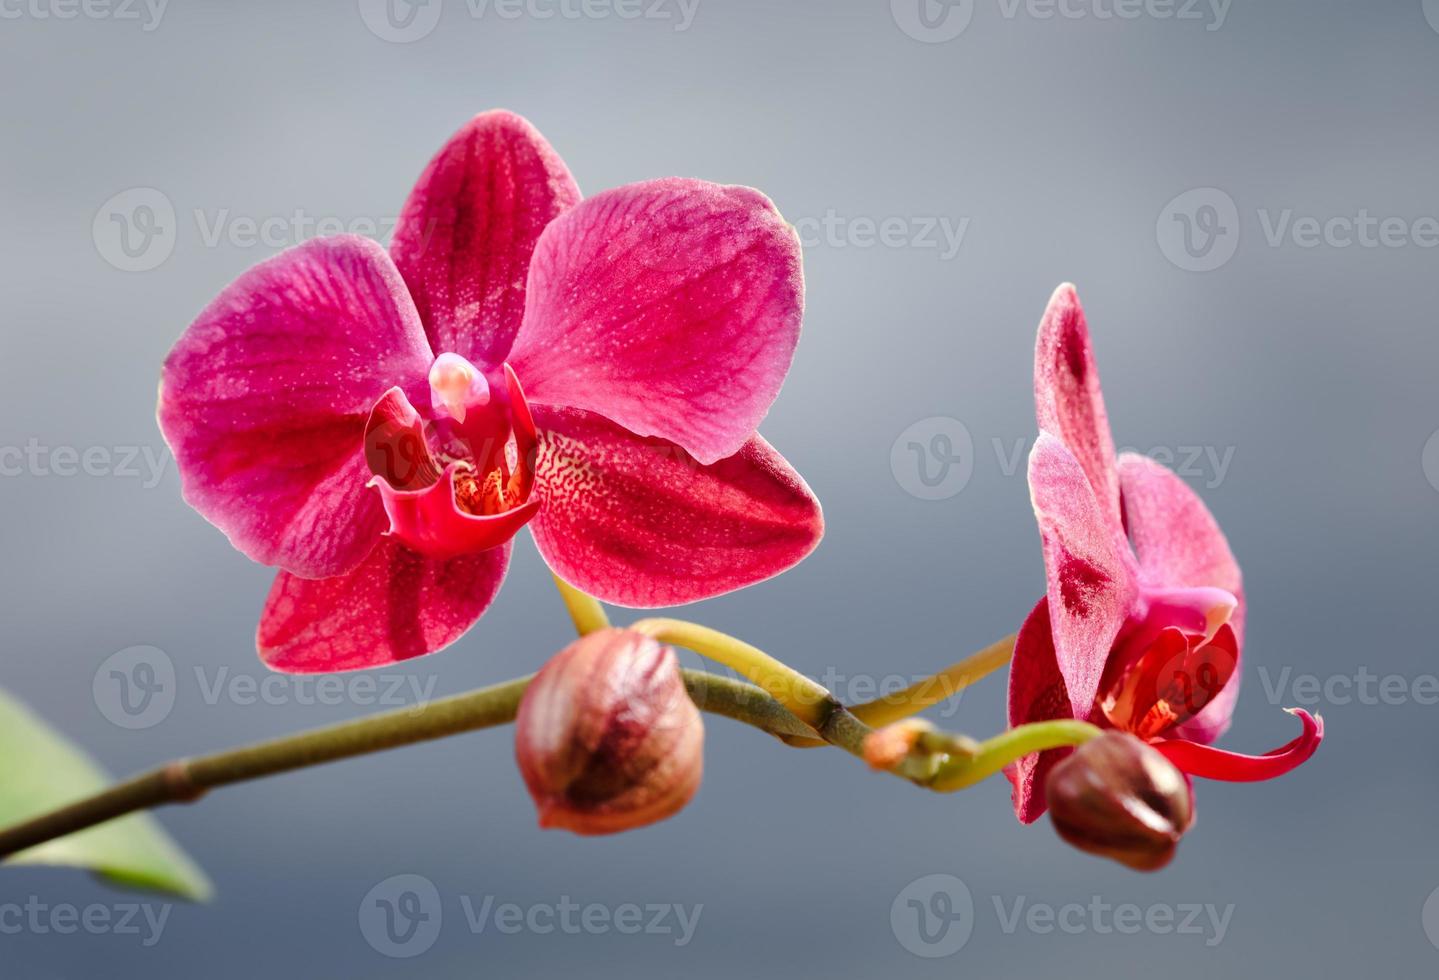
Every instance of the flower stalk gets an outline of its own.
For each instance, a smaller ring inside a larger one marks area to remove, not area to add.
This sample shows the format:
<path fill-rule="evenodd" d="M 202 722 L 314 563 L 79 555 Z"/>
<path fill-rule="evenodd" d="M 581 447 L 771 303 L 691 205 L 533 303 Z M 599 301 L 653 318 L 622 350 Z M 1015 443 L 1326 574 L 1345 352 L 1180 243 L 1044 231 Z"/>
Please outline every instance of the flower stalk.
<path fill-rule="evenodd" d="M 0 860 L 37 845 L 136 812 L 168 804 L 194 802 L 215 788 L 513 722 L 532 675 L 432 702 L 419 709 L 409 707 L 204 756 L 172 761 L 79 801 L 0 830 Z M 698 624 L 653 617 L 629 627 L 662 642 L 689 648 L 749 678 L 753 684 L 694 669 L 681 671 L 687 692 L 703 711 L 745 723 L 794 746 L 833 745 L 863 760 L 874 728 L 867 722 L 909 717 L 1004 664 L 1014 643 L 1009 637 L 895 695 L 847 709 L 822 686 L 748 643 Z M 1023 726 L 981 743 L 932 729 L 913 739 L 914 753 L 888 771 L 922 787 L 943 793 L 965 788 L 997 772 L 1026 753 L 1084 742 L 1099 731 L 1084 722 L 1060 721 Z M 579 635 L 583 636 L 610 625 L 602 604 L 556 577 L 557 587 Z"/>
<path fill-rule="evenodd" d="M 601 603 L 594 598 L 566 582 L 558 576 L 553 576 L 557 588 L 579 636 L 584 636 L 609 626 L 609 619 Z"/>
<path fill-rule="evenodd" d="M 193 802 L 214 788 L 513 722 L 531 675 L 430 703 L 420 710 L 409 707 L 205 756 L 173 761 L 87 798 L 0 831 L 0 859 L 37 845 L 137 811 L 172 803 Z M 744 722 L 776 736 L 810 735 L 814 732 L 762 691 L 750 685 L 712 674 L 687 670 L 683 672 L 687 690 L 704 711 Z"/>
<path fill-rule="evenodd" d="M 794 715 L 818 731 L 836 710 L 842 710 L 840 704 L 826 688 L 751 644 L 705 626 L 669 618 L 649 618 L 633 623 L 629 628 L 660 641 L 689 649 L 737 672 L 772 696 Z"/>
<path fill-rule="evenodd" d="M 1046 750 L 1080 745 L 1102 734 L 1102 729 L 1087 722 L 1074 719 L 1060 719 L 1017 726 L 981 743 L 974 754 L 951 756 L 938 770 L 929 785 L 937 792 L 950 792 L 967 788 L 1002 771 L 1005 767 L 1035 753 Z"/>
<path fill-rule="evenodd" d="M 902 720 L 949 699 L 971 684 L 1010 663 L 1017 637 L 1011 634 L 974 654 L 901 691 L 850 708 L 855 716 L 867 724 L 878 727 Z"/>

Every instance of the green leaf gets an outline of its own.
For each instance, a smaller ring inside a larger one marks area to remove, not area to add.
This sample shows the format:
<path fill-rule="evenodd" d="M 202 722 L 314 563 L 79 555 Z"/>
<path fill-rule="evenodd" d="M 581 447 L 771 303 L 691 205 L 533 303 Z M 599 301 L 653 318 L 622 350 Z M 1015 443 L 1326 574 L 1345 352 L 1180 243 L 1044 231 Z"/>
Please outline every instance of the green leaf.
<path fill-rule="evenodd" d="M 6 863 L 73 866 L 88 869 L 119 886 L 165 891 L 198 901 L 208 900 L 213 888 L 204 873 L 176 846 L 150 815 L 134 814 L 34 847 L 6 859 Z M 67 804 L 104 789 L 110 782 L 100 767 L 24 705 L 0 689 L 0 825 L 10 825 Z"/>

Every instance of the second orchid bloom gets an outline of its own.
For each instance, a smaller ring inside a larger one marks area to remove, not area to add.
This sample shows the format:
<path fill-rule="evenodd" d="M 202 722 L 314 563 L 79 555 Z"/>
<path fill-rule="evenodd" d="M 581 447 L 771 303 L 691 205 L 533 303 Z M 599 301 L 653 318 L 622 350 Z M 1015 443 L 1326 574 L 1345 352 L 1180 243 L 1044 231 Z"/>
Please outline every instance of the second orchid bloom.
<path fill-rule="evenodd" d="M 1238 693 L 1245 610 L 1240 570 L 1213 516 L 1178 476 L 1151 459 L 1128 453 L 1116 457 L 1084 315 L 1073 287 L 1065 285 L 1054 294 L 1041 322 L 1036 350 L 1035 397 L 1040 433 L 1029 459 L 1029 485 L 1042 541 L 1048 590 L 1018 633 L 1010 675 L 1009 716 L 1010 725 L 1072 717 L 1122 731 L 1151 744 L 1184 773 L 1215 779 L 1248 781 L 1278 776 L 1310 758 L 1323 736 L 1322 721 L 1297 710 L 1304 732 L 1292 742 L 1264 756 L 1243 756 L 1209 747 L 1228 727 Z M 1052 750 L 1022 759 L 1010 770 L 1016 814 L 1027 823 L 1046 810 L 1045 776 L 1068 750 Z"/>

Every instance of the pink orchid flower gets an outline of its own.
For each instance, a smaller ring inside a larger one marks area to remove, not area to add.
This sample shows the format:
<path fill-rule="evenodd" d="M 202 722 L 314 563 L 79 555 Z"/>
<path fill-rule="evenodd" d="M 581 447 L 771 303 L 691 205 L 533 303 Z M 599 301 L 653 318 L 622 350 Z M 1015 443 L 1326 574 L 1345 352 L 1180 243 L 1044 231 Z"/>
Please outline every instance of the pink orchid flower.
<path fill-rule="evenodd" d="M 559 577 L 598 598 L 633 607 L 679 604 L 723 593 L 777 574 L 807 556 L 823 533 L 821 509 L 803 479 L 754 431 L 781 388 L 799 337 L 803 297 L 800 244 L 769 200 L 755 190 L 681 178 L 622 186 L 584 201 L 563 162 L 526 119 L 500 110 L 475 117 L 436 154 L 407 200 L 388 252 L 370 240 L 345 235 L 308 241 L 254 267 L 223 291 L 185 332 L 165 362 L 158 419 L 178 462 L 186 499 L 251 559 L 280 567 L 257 632 L 260 655 L 271 667 L 293 673 L 372 667 L 440 650 L 463 634 L 489 606 L 506 573 L 513 536 L 528 523 L 542 557 Z"/>
<path fill-rule="evenodd" d="M 1029 485 L 1042 539 L 1048 590 L 1019 631 L 1010 675 L 1009 724 L 1073 717 L 1131 733 L 1153 744 L 1185 773 L 1214 779 L 1244 781 L 1273 778 L 1305 762 L 1323 737 L 1322 721 L 1297 710 L 1304 732 L 1292 742 L 1264 756 L 1243 756 L 1209 747 L 1229 726 L 1238 692 L 1245 609 L 1240 570 L 1213 516 L 1177 475 L 1149 458 L 1127 452 L 1116 459 L 1085 319 L 1073 286 L 1057 289 L 1039 326 L 1034 384 L 1040 433 L 1029 460 Z M 1055 750 L 1024 758 L 1010 770 L 1017 816 L 1028 824 L 1045 812 L 1045 775 L 1069 750 Z"/>

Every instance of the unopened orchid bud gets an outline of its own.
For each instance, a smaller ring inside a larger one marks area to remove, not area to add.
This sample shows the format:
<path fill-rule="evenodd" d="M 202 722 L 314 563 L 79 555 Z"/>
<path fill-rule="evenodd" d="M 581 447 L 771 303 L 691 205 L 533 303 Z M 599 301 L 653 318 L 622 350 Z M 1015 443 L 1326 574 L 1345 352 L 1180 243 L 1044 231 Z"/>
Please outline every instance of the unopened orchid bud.
<path fill-rule="evenodd" d="M 590 835 L 613 833 L 643 826 L 671 816 L 686 804 L 698 788 L 702 773 L 703 722 L 686 690 L 674 650 L 639 632 L 606 628 L 581 638 L 549 660 L 530 684 L 519 707 L 516 728 L 516 751 L 519 767 L 538 810 L 540 826 Z"/>
<path fill-rule="evenodd" d="M 870 767 L 879 770 L 890 770 L 904 762 L 916 749 L 921 737 L 936 731 L 935 726 L 922 719 L 905 719 L 874 731 L 865 738 L 863 745 L 863 758 Z"/>
<path fill-rule="evenodd" d="M 1140 871 L 1159 870 L 1171 860 L 1181 837 L 1193 821 L 1192 792 L 1183 774 L 1159 751 L 1130 734 L 1110 730 L 1078 747 L 1071 755 L 1054 766 L 1046 781 L 1046 794 L 1053 825 L 1063 839 L 1080 850 L 1107 857 Z"/>

